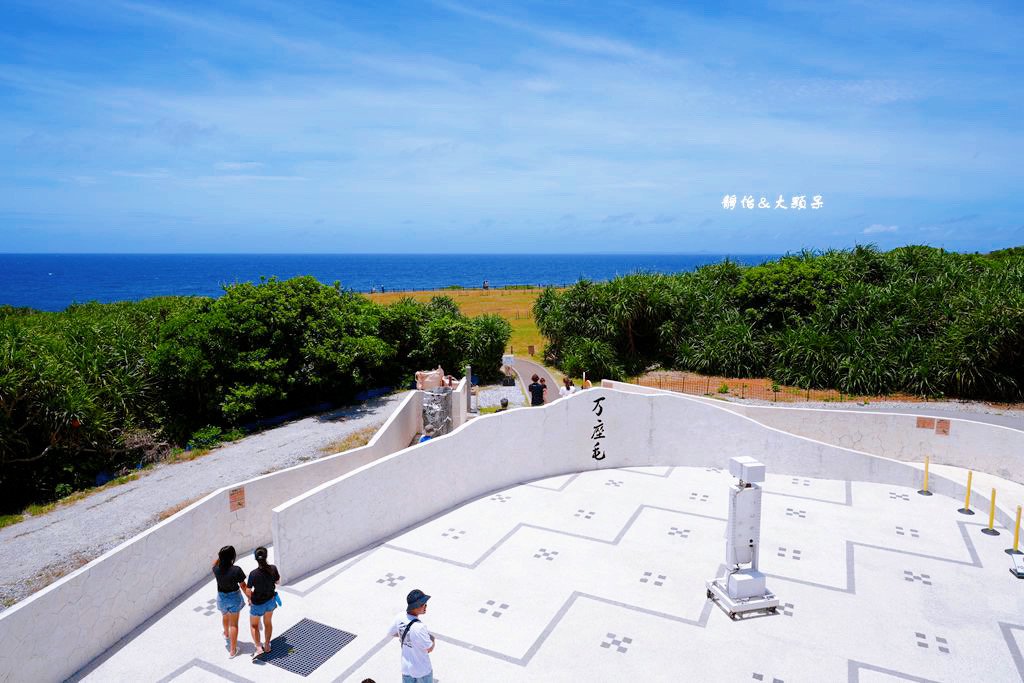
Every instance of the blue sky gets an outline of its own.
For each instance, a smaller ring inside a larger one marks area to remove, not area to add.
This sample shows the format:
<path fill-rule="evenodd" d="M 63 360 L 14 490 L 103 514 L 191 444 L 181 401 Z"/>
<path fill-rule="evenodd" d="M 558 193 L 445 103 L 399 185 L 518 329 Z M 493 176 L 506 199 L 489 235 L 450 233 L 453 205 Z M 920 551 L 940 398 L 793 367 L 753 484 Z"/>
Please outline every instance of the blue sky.
<path fill-rule="evenodd" d="M 885 248 L 911 243 L 974 251 L 1024 244 L 1024 46 L 1024 9 L 1020 3 L 786 0 L 774 3 L 545 1 L 494 3 L 443 0 L 415 2 L 194 2 L 3 1 L 0 16 L 0 252 L 657 252 L 768 253 L 873 243 Z M 769 198 L 822 195 L 820 210 L 742 209 L 743 195 Z M 726 194 L 738 195 L 735 210 L 721 207 Z"/>

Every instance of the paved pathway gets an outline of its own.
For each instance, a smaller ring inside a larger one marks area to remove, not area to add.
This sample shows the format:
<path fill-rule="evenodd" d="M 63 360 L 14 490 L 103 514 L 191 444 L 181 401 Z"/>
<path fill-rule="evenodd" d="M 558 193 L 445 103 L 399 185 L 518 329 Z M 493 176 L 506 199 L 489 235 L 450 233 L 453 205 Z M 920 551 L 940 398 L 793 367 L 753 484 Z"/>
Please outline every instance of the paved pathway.
<path fill-rule="evenodd" d="M 817 408 L 851 410 L 870 412 L 888 412 L 911 413 L 917 415 L 970 420 L 1009 427 L 1024 431 L 1024 418 L 1019 411 L 1007 412 L 982 412 L 952 408 L 934 407 L 930 403 L 898 404 L 890 404 L 882 403 L 863 406 L 854 403 L 825 406 L 812 406 Z"/>
<path fill-rule="evenodd" d="M 872 412 L 901 413 L 942 418 L 965 419 L 1024 430 L 1024 411 L 1017 409 L 1000 409 L 984 403 L 974 402 L 941 401 L 937 402 L 873 401 L 867 405 L 862 405 L 855 402 L 775 402 L 731 397 L 723 400 L 739 405 L 763 406 L 767 407 Z M 683 394 L 711 401 L 718 401 L 722 399 L 692 394 Z"/>
<path fill-rule="evenodd" d="M 160 465 L 144 472 L 138 480 L 104 490 L 77 502 L 0 530 L 0 609 L 25 597 L 158 522 L 161 514 L 206 495 L 221 487 L 326 455 L 322 448 L 364 428 L 380 426 L 406 395 L 401 393 L 294 421 L 223 446 L 206 455 L 191 461 Z"/>
<path fill-rule="evenodd" d="M 516 356 L 513 366 L 525 388 L 531 383 L 532 374 L 536 374 L 545 379 L 548 386 L 546 404 L 559 398 L 558 388 L 561 386 L 551 373 L 543 366 L 533 361 Z M 526 394 L 529 396 L 528 389 Z"/>
<path fill-rule="evenodd" d="M 281 661 L 290 645 L 300 654 L 322 654 L 324 661 L 304 681 L 399 680 L 399 645 L 385 633 L 412 588 L 420 588 L 433 596 L 424 621 L 438 639 L 432 660 L 438 680 L 519 682 L 660 681 L 1009 681 L 1024 678 L 1024 583 L 1009 575 L 1008 532 L 994 538 L 980 533 L 980 522 L 955 512 L 961 503 L 940 495 L 924 498 L 910 488 L 769 474 L 764 497 L 761 567 L 781 602 L 780 614 L 733 621 L 706 599 L 704 583 L 722 568 L 730 476 L 717 468 L 614 468 L 562 476 L 506 489 L 451 510 L 373 548 L 284 587 L 274 622 L 279 639 L 269 658 Z M 265 661 L 227 657 L 211 581 L 204 581 L 79 675 L 85 681 L 298 681 L 299 677 Z M 324 638 L 304 646 L 288 631 L 307 618 L 356 636 L 337 653 L 323 652 Z M 243 650 L 252 651 L 247 632 L 242 634 Z"/>

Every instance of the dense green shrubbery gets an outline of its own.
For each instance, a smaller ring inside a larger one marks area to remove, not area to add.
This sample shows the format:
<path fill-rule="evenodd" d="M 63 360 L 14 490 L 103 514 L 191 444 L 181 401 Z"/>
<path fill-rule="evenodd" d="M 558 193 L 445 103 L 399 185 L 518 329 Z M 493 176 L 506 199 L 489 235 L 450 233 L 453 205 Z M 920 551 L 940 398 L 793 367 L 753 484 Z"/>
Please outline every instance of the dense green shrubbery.
<path fill-rule="evenodd" d="M 870 246 L 818 254 L 804 252 L 751 268 L 727 261 L 678 275 L 635 274 L 601 284 L 582 281 L 561 293 L 546 289 L 533 308 L 540 331 L 548 338 L 547 359 L 577 377 L 585 370 L 593 377 L 623 378 L 657 366 L 739 377 L 769 376 L 780 383 L 813 388 L 833 388 L 860 395 L 903 391 L 923 395 L 1019 400 L 1024 394 L 1024 250 L 1016 248 L 985 255 L 968 255 L 911 245 L 883 253 Z"/>
<path fill-rule="evenodd" d="M 60 313 L 43 313 L 0 306 L 0 501 L 0 512 L 17 510 L 26 503 L 51 500 L 57 492 L 92 485 L 98 472 L 113 472 L 150 460 L 173 443 L 182 444 L 249 422 L 326 402 L 345 401 L 366 388 L 407 384 L 415 370 L 438 366 L 458 375 L 467 362 L 486 380 L 497 374 L 511 331 L 508 322 L 493 314 L 467 319 L 449 297 L 435 297 L 428 305 L 405 299 L 384 307 L 361 296 L 305 278 L 228 286 L 221 298 L 171 297 L 124 303 L 75 305 Z"/>

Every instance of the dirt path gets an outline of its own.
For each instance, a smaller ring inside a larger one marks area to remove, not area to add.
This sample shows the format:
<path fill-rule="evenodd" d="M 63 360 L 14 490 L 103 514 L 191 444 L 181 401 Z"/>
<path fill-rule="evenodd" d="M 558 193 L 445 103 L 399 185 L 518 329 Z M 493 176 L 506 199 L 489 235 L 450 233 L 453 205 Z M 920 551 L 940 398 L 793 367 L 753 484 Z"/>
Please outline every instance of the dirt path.
<path fill-rule="evenodd" d="M 0 584 L 0 611 L 158 522 L 161 514 L 202 497 L 223 486 L 324 456 L 323 448 L 363 429 L 381 425 L 406 395 L 401 393 L 295 421 L 224 446 L 192 461 L 160 465 L 143 473 L 138 480 L 101 491 L 87 498 L 40 516 L 0 529 L 0 567 L 4 568 Z"/>

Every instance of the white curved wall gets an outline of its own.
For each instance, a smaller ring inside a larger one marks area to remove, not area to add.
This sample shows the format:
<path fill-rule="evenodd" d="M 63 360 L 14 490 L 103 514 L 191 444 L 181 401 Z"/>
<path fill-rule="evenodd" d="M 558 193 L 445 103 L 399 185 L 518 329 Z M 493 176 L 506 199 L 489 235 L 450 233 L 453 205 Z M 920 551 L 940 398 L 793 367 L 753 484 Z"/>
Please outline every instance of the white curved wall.
<path fill-rule="evenodd" d="M 240 553 L 271 542 L 271 508 L 326 480 L 332 479 L 407 446 L 421 427 L 421 393 L 413 391 L 403 400 L 367 446 L 316 460 L 220 489 L 0 614 L 0 681 L 60 681 L 75 673 L 193 585 L 209 576 L 209 568 L 219 547 L 232 543 Z M 230 490 L 244 486 L 246 507 L 232 512 L 229 503 Z M 154 560 L 159 559 L 159 581 L 154 581 Z"/>
<path fill-rule="evenodd" d="M 730 456 L 754 455 L 775 473 L 920 486 L 920 471 L 904 463 L 787 434 L 725 409 L 682 395 L 629 393 L 597 387 L 537 408 L 522 409 L 477 418 L 449 435 L 406 449 L 324 484 L 274 509 L 273 527 L 276 562 L 289 582 L 385 539 L 419 522 L 494 490 L 545 477 L 592 469 L 632 466 L 726 466 Z M 595 399 L 602 399 L 605 460 L 592 459 Z M 961 496 L 963 486 L 934 475 L 930 487 L 938 494 Z M 1009 514 L 999 510 L 1000 522 L 1010 523 Z"/>
<path fill-rule="evenodd" d="M 907 413 L 746 405 L 698 397 L 692 397 L 751 418 L 768 426 L 826 443 L 904 461 L 921 462 L 929 455 L 933 463 L 950 465 L 983 472 L 1024 485 L 1024 431 L 1004 426 L 958 418 L 949 419 L 948 435 L 939 433 L 935 425 L 925 428 L 917 427 L 918 415 Z M 604 381 L 603 385 L 620 390 L 651 395 L 671 392 L 617 382 Z"/>
<path fill-rule="evenodd" d="M 632 393 L 594 388 L 544 406 L 477 418 L 448 435 L 412 448 L 405 448 L 421 426 L 421 393 L 411 392 L 367 446 L 220 489 L 15 606 L 0 614 L 0 681 L 59 681 L 73 674 L 175 598 L 205 578 L 215 550 L 227 542 L 244 552 L 273 538 L 278 565 L 289 581 L 455 506 L 496 489 L 539 478 L 590 469 L 642 465 L 724 465 L 732 455 L 756 455 L 774 472 L 919 486 L 920 472 L 902 463 L 787 434 L 737 413 L 751 408 L 625 385 Z M 964 467 L 956 449 L 962 447 L 979 470 L 986 471 L 987 454 L 1003 452 L 989 434 L 1003 428 L 956 419 L 949 436 L 965 435 L 960 444 L 944 453 L 953 463 Z M 874 413 L 837 413 L 827 429 L 815 427 L 814 421 L 763 409 L 756 417 L 766 423 L 773 421 L 836 440 L 852 429 L 843 420 L 903 418 Z M 603 396 L 606 459 L 592 460 L 593 400 Z M 919 460 L 899 429 L 878 431 L 890 435 L 879 442 L 896 456 Z M 937 493 L 962 497 L 963 487 L 933 474 L 932 487 Z M 229 510 L 229 490 L 245 487 L 246 508 Z M 155 586 L 149 573 L 135 571 L 161 557 L 161 582 Z M 1024 452 L 1012 439 L 1005 447 L 1014 455 Z M 1012 523 L 1002 508 L 997 515 L 1002 524 Z M 978 507 L 988 506 L 986 498 L 975 494 Z M 466 418 L 461 412 L 452 418 L 457 424 Z"/>

